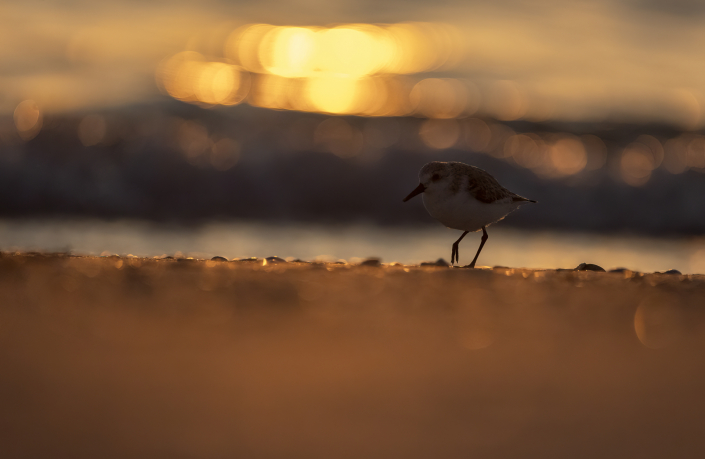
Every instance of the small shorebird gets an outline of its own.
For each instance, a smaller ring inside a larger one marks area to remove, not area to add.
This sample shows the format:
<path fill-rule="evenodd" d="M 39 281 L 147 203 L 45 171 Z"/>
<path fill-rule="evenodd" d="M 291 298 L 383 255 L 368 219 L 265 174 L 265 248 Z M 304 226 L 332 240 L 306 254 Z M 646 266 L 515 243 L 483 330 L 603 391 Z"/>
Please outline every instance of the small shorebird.
<path fill-rule="evenodd" d="M 484 170 L 458 162 L 443 162 L 435 161 L 424 165 L 419 174 L 420 184 L 402 201 L 405 202 L 423 192 L 423 203 L 430 215 L 447 227 L 465 231 L 452 246 L 451 265 L 459 261 L 459 252 L 458 245 L 468 232 L 484 231 L 481 242 L 474 259 L 467 267 L 474 267 L 478 257 L 488 237 L 485 227 L 500 220 L 523 204 L 537 202 L 518 195 L 501 186 L 496 179 Z"/>

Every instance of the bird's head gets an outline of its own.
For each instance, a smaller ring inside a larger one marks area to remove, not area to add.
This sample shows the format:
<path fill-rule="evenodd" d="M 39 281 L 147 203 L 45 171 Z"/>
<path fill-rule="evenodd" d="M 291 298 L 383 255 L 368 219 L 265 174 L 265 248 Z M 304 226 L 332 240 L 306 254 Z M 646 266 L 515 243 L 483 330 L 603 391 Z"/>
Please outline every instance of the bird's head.
<path fill-rule="evenodd" d="M 440 189 L 448 186 L 448 181 L 450 180 L 451 172 L 450 164 L 446 162 L 433 161 L 424 165 L 419 174 L 419 185 L 402 201 L 405 202 L 419 194 L 426 192 L 432 192 L 436 189 Z"/>

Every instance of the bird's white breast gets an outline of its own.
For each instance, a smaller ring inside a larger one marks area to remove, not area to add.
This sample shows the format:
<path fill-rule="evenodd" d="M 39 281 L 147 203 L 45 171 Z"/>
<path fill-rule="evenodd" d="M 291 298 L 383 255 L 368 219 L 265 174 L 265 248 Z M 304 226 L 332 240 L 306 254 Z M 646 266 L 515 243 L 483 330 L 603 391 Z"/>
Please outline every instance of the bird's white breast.
<path fill-rule="evenodd" d="M 422 195 L 425 207 L 430 215 L 447 227 L 455 229 L 473 232 L 479 230 L 483 227 L 500 220 L 508 214 L 519 207 L 520 203 L 514 202 L 509 198 L 491 203 L 484 203 L 476 199 L 468 192 L 460 189 L 457 193 L 441 192 L 426 192 Z"/>

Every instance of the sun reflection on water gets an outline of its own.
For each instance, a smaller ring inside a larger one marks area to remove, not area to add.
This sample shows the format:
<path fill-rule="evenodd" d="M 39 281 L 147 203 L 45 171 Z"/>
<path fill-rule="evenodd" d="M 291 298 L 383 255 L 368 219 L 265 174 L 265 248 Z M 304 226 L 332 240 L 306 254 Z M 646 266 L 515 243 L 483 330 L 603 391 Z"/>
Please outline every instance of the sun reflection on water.
<path fill-rule="evenodd" d="M 164 60 L 160 65 L 157 71 L 157 80 L 159 84 L 171 97 L 188 102 L 195 102 L 208 105 L 234 105 L 240 103 L 249 89 L 249 78 L 238 67 L 229 62 L 209 61 L 202 55 L 193 51 L 184 51 Z"/>
<path fill-rule="evenodd" d="M 643 134 L 625 144 L 607 147 L 604 140 L 593 134 L 575 135 L 557 132 L 517 132 L 506 124 L 517 120 L 542 121 L 560 117 L 560 108 L 572 103 L 575 94 L 559 80 L 551 84 L 508 79 L 471 80 L 428 74 L 435 71 L 454 69 L 466 58 L 465 43 L 458 30 L 448 24 L 415 22 L 391 24 L 340 24 L 328 26 L 282 26 L 267 24 L 247 24 L 223 34 L 222 55 L 186 50 L 164 59 L 157 72 L 157 81 L 164 92 L 177 99 L 207 107 L 244 103 L 270 109 L 372 117 L 412 116 L 425 119 L 416 125 L 417 139 L 431 150 L 462 148 L 484 153 L 530 170 L 542 178 L 559 179 L 605 168 L 609 151 L 616 159 L 608 162 L 615 178 L 636 188 L 645 185 L 659 167 L 676 174 L 690 170 L 705 171 L 705 137 L 690 131 L 669 140 Z M 345 121 L 319 123 L 314 141 L 316 147 L 343 157 L 356 156 L 367 143 L 367 134 Z M 700 104 L 692 91 L 679 89 L 663 92 L 664 103 L 677 105 L 685 118 L 673 121 L 693 129 L 700 121 Z M 596 86 L 592 92 L 597 105 L 583 108 L 578 118 L 604 119 L 604 90 Z"/>
<path fill-rule="evenodd" d="M 498 68 L 483 59 L 481 34 L 476 30 L 457 29 L 447 24 L 416 22 L 389 24 L 344 23 L 327 26 L 289 26 L 256 23 L 239 26 L 230 20 L 201 35 L 193 35 L 182 50 L 162 60 L 156 68 L 156 83 L 170 97 L 207 108 L 244 103 L 270 109 L 372 117 L 417 117 L 394 136 L 429 150 L 464 149 L 486 154 L 531 171 L 542 178 L 561 179 L 610 167 L 611 177 L 636 188 L 650 183 L 660 170 L 679 175 L 688 171 L 705 172 L 705 135 L 695 130 L 702 127 L 703 93 L 686 85 L 663 88 L 644 112 L 660 108 L 673 115 L 677 128 L 692 130 L 677 134 L 651 132 L 615 142 L 591 134 L 575 135 L 558 132 L 539 132 L 540 126 L 532 127 L 536 132 L 527 132 L 515 121 L 576 120 L 606 121 L 610 110 L 617 116 L 624 106 L 606 103 L 612 87 L 596 81 L 580 95 L 568 79 L 530 79 L 525 73 L 497 71 L 483 78 L 467 70 L 471 67 Z M 289 132 L 283 138 L 296 140 L 285 148 L 302 150 L 314 148 L 314 128 L 320 124 L 315 147 L 345 157 L 369 154 L 368 150 L 389 148 L 394 142 L 387 142 L 379 129 L 350 123 L 323 123 L 319 120 L 305 134 Z M 41 92 L 68 96 L 72 92 L 57 84 L 36 86 L 42 90 L 17 91 L 17 99 L 6 97 L 14 117 L 0 128 L 0 139 L 8 145 L 31 141 L 45 130 L 57 106 Z M 135 51 L 114 38 L 116 29 L 85 29 L 69 33 L 64 55 L 71 64 L 94 65 L 128 57 Z M 237 141 L 196 135 L 196 130 L 184 127 L 175 137 L 189 162 L 218 164 L 217 169 L 236 163 L 241 147 Z M 104 113 L 82 113 L 72 131 L 84 147 L 106 146 L 119 135 Z M 179 48 L 162 48 L 154 44 L 144 52 L 157 59 Z M 633 104 L 639 91 L 616 86 Z M 567 106 L 579 107 L 579 113 L 566 114 Z M 594 99 L 590 104 L 581 103 L 582 97 Z M 512 54 L 518 66 L 523 58 Z M 75 81 L 75 89 L 85 89 Z"/>
<path fill-rule="evenodd" d="M 159 67 L 156 77 L 160 87 L 173 98 L 188 102 L 209 105 L 235 105 L 247 97 L 247 103 L 267 108 L 372 116 L 399 116 L 408 114 L 413 107 L 419 115 L 443 118 L 458 117 L 467 106 L 467 91 L 459 81 L 452 79 L 424 79 L 412 90 L 402 76 L 456 65 L 463 56 L 457 31 L 448 25 L 424 23 L 404 23 L 387 25 L 348 24 L 331 27 L 298 27 L 248 24 L 232 32 L 224 42 L 224 58 L 208 58 L 194 51 L 184 51 L 164 60 Z M 244 82 L 250 74 L 255 81 L 251 87 Z"/>

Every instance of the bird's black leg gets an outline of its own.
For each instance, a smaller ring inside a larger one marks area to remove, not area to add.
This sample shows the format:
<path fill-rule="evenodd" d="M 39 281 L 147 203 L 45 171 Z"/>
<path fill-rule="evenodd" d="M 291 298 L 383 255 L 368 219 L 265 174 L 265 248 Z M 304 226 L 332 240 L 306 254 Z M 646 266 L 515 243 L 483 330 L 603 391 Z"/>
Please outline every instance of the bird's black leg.
<path fill-rule="evenodd" d="M 481 243 L 475 256 L 473 260 L 470 265 L 467 266 L 474 269 L 475 265 L 475 264 L 482 249 L 488 237 L 485 227 L 482 227 L 483 233 L 483 235 L 481 239 Z"/>
<path fill-rule="evenodd" d="M 459 262 L 459 251 L 458 246 L 461 241 L 469 231 L 465 231 L 460 237 L 452 246 L 451 265 L 455 264 L 453 263 L 455 262 Z"/>

